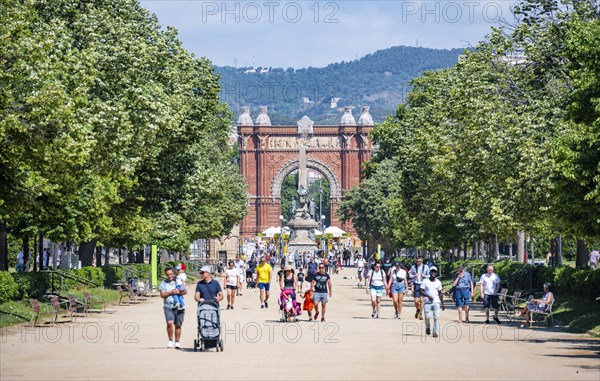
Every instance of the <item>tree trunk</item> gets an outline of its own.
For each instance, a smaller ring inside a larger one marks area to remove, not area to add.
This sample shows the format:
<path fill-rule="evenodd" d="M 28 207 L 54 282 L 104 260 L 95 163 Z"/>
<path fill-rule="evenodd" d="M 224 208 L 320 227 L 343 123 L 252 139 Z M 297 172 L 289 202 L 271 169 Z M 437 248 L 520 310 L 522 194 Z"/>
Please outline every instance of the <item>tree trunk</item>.
<path fill-rule="evenodd" d="M 38 237 L 35 235 L 34 234 L 33 250 L 34 248 L 33 255 L 33 271 L 36 272 L 37 272 L 37 265 L 39 256 L 36 254 L 38 254 L 37 249 L 38 248 L 37 241 Z"/>
<path fill-rule="evenodd" d="M 512 237 L 511 235 L 508 239 L 509 246 L 508 253 L 509 259 L 510 261 L 514 261 L 513 254 L 513 244 Z"/>
<path fill-rule="evenodd" d="M 8 271 L 8 253 L 7 234 L 7 230 L 5 225 L 0 220 L 0 271 Z"/>
<path fill-rule="evenodd" d="M 52 269 L 55 270 L 57 269 L 59 260 L 60 260 L 59 256 L 60 244 L 55 243 L 53 246 L 52 266 Z"/>
<path fill-rule="evenodd" d="M 500 255 L 498 239 L 497 234 L 494 234 L 494 243 L 495 259 L 498 260 L 500 259 Z"/>
<path fill-rule="evenodd" d="M 23 237 L 23 259 L 24 265 L 23 272 L 27 272 L 29 268 L 29 262 L 28 264 L 30 257 L 30 247 L 29 245 L 30 241 L 29 234 L 25 234 Z"/>
<path fill-rule="evenodd" d="M 105 255 L 104 266 L 109 266 L 110 264 L 110 247 L 109 245 L 105 245 Z"/>
<path fill-rule="evenodd" d="M 530 249 L 532 264 L 535 264 L 535 256 L 534 241 L 533 232 L 531 231 L 529 235 L 530 239 Z"/>
<path fill-rule="evenodd" d="M 144 263 L 144 251 L 143 249 L 141 250 L 137 250 L 136 253 L 136 263 Z"/>
<path fill-rule="evenodd" d="M 43 234 L 39 234 L 38 247 L 38 251 L 39 271 L 43 270 L 46 264 L 44 262 L 44 239 Z"/>
<path fill-rule="evenodd" d="M 95 266 L 97 267 L 101 267 L 102 265 L 102 248 L 101 246 L 97 246 L 95 249 L 96 254 L 95 255 Z"/>
<path fill-rule="evenodd" d="M 97 242 L 97 238 L 87 242 L 82 242 L 79 247 L 79 257 L 82 263 L 82 266 L 92 266 L 93 262 L 94 254 Z"/>
<path fill-rule="evenodd" d="M 581 268 L 587 266 L 588 262 L 588 256 L 589 254 L 588 249 L 584 241 L 579 239 L 577 241 L 576 268 Z"/>
<path fill-rule="evenodd" d="M 169 261 L 169 255 L 168 250 L 162 248 L 160 258 L 160 263 L 165 263 Z"/>
<path fill-rule="evenodd" d="M 562 236 L 559 234 L 557 237 L 557 241 L 558 245 L 557 250 L 557 256 L 555 261 L 553 261 L 553 267 L 562 266 L 563 261 L 562 258 L 562 247 L 563 243 L 562 240 Z"/>
<path fill-rule="evenodd" d="M 548 263 L 548 266 L 554 266 L 554 264 L 557 258 L 558 246 L 557 239 L 555 238 L 551 238 L 550 241 L 550 247 L 549 251 L 551 254 L 551 262 L 553 263 Z"/>
<path fill-rule="evenodd" d="M 525 254 L 525 235 L 524 231 L 520 230 L 517 233 L 517 262 L 522 263 L 524 262 Z"/>

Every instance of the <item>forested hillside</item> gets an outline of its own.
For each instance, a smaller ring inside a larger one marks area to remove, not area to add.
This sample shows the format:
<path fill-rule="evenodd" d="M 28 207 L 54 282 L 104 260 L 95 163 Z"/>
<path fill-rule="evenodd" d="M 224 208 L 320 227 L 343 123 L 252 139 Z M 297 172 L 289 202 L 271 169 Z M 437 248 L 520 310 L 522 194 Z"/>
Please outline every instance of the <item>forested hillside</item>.
<path fill-rule="evenodd" d="M 269 114 L 273 124 L 293 124 L 304 115 L 308 115 L 311 119 L 319 124 L 338 124 L 344 106 L 370 106 L 372 116 L 376 122 L 382 121 L 388 116 L 394 114 L 398 104 L 403 102 L 409 90 L 409 81 L 420 75 L 423 71 L 449 67 L 457 63 L 459 55 L 463 53 L 463 49 L 448 50 L 398 46 L 370 54 L 354 61 L 331 64 L 323 68 L 286 69 L 261 67 L 251 68 L 216 67 L 222 86 L 221 99 L 226 102 L 236 114 L 242 106 L 250 106 L 253 119 L 257 114 L 259 105 L 269 106 Z M 336 106 L 332 108 L 332 98 L 340 98 Z M 358 109 L 353 114 L 358 115 Z"/>

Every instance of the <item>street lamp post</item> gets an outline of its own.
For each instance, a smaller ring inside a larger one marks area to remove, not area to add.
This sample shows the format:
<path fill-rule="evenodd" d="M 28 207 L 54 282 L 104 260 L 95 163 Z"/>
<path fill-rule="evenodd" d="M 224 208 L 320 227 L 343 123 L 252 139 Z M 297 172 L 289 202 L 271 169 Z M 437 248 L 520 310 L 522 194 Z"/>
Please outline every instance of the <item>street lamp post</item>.
<path fill-rule="evenodd" d="M 279 216 L 280 226 L 280 230 L 279 245 L 279 249 L 280 259 L 283 258 L 283 223 L 284 219 L 283 215 L 281 215 Z"/>
<path fill-rule="evenodd" d="M 321 215 L 319 223 L 320 228 L 321 232 L 322 239 L 321 240 L 321 246 L 323 246 L 323 241 L 325 237 L 324 228 L 325 215 Z"/>
<path fill-rule="evenodd" d="M 322 218 L 324 217 L 322 214 L 322 196 L 323 192 L 322 185 L 322 181 L 320 178 L 319 185 L 319 216 L 320 214 Z"/>

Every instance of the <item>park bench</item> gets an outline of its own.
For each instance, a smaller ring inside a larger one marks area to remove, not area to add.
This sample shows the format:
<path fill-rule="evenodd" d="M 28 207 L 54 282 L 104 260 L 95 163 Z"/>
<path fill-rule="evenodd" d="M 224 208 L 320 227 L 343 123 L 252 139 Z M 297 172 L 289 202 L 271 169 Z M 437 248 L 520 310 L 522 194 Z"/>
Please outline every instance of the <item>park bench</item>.
<path fill-rule="evenodd" d="M 499 311 L 502 312 L 508 312 L 508 308 L 506 298 L 508 292 L 508 288 L 502 288 L 498 295 Z"/>
<path fill-rule="evenodd" d="M 545 311 L 530 311 L 531 315 L 530 323 L 532 327 L 537 318 L 542 317 L 542 320 L 546 322 L 547 326 L 550 327 L 554 325 L 554 320 L 552 314 L 552 310 L 555 299 L 553 299 L 547 306 Z M 529 301 L 524 299 L 519 299 L 519 305 L 524 302 L 526 303 Z M 523 309 L 523 307 L 516 307 L 519 309 Z"/>
<path fill-rule="evenodd" d="M 129 303 L 132 304 L 136 304 L 141 302 L 142 300 L 140 297 L 136 289 L 135 291 L 130 283 L 129 285 L 128 283 L 127 288 L 129 295 Z"/>
<path fill-rule="evenodd" d="M 70 303 L 68 302 L 63 302 L 61 303 L 58 298 L 54 296 L 50 298 L 50 299 L 52 307 L 52 325 L 57 324 L 58 320 L 58 316 L 60 313 L 61 308 L 61 304 L 65 304 L 66 306 Z M 73 321 L 73 317 L 71 315 L 71 320 L 69 321 Z M 70 307 L 65 308 L 70 311 L 69 309 Z"/>
<path fill-rule="evenodd" d="M 123 286 L 119 284 L 117 285 L 117 289 L 119 292 L 119 305 L 122 305 L 123 301 L 123 300 L 126 296 L 128 298 L 127 305 L 129 305 L 130 299 L 131 301 L 129 291 L 126 291 L 123 287 Z"/>
<path fill-rule="evenodd" d="M 102 301 L 99 301 L 95 303 L 102 305 L 100 310 L 92 310 L 92 307 L 94 303 L 91 296 L 88 292 L 84 292 L 83 295 L 85 303 L 87 307 L 87 311 L 88 313 L 93 312 L 105 312 L 106 308 L 106 303 Z"/>
<path fill-rule="evenodd" d="M 82 310 L 82 314 L 87 314 L 87 309 L 88 311 L 89 306 L 86 305 L 84 301 L 77 300 L 75 296 L 71 294 L 67 294 L 67 296 L 69 304 L 68 310 L 71 314 L 71 316 L 72 320 L 77 317 L 78 311 L 78 310 Z"/>
<path fill-rule="evenodd" d="M 509 319 L 512 321 L 515 317 L 516 311 L 520 308 L 519 305 L 519 299 L 522 293 L 521 291 L 515 291 L 512 296 L 507 295 L 505 299 L 511 299 L 506 301 L 507 314 L 509 315 Z"/>
<path fill-rule="evenodd" d="M 531 311 L 532 315 L 532 321 L 534 321 L 536 316 L 542 316 L 548 327 L 550 327 L 554 325 L 554 320 L 552 314 L 552 309 L 555 299 L 553 298 L 551 302 L 547 305 L 547 307 L 545 311 Z"/>
<path fill-rule="evenodd" d="M 30 322 L 32 327 L 35 327 L 38 319 L 41 312 L 41 307 L 39 301 L 36 299 L 30 299 L 31 306 L 32 310 L 32 317 Z"/>

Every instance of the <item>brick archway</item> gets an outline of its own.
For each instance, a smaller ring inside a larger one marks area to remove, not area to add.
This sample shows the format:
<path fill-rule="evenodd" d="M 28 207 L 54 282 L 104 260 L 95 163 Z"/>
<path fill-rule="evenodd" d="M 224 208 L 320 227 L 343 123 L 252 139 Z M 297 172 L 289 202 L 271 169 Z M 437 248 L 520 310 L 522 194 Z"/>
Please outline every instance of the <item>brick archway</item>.
<path fill-rule="evenodd" d="M 338 202 L 340 201 L 342 192 L 340 182 L 335 173 L 325 164 L 318 160 L 309 158 L 307 160 L 307 167 L 318 171 L 326 178 L 330 185 L 330 197 Z M 285 177 L 295 170 L 299 168 L 299 160 L 290 160 L 281 167 L 274 177 L 271 186 L 271 194 L 275 197 L 281 199 L 281 189 Z"/>
<path fill-rule="evenodd" d="M 308 117 L 304 117 L 297 125 L 272 126 L 265 108 L 261 108 L 260 114 L 253 123 L 248 108 L 243 108 L 237 123 L 238 144 L 240 152 L 240 167 L 249 194 L 248 205 L 249 212 L 240 225 L 240 237 L 252 237 L 271 226 L 278 226 L 281 212 L 281 188 L 284 178 L 299 167 L 299 147 L 306 146 L 307 158 L 307 167 L 319 171 L 330 183 L 331 224 L 354 234 L 351 224 L 342 224 L 335 214 L 346 191 L 359 184 L 361 177 L 361 164 L 371 158 L 371 143 L 367 135 L 375 126 L 365 106 L 357 124 L 350 108 L 347 107 L 339 125 L 314 126 Z"/>

